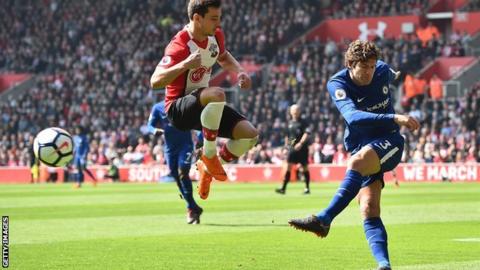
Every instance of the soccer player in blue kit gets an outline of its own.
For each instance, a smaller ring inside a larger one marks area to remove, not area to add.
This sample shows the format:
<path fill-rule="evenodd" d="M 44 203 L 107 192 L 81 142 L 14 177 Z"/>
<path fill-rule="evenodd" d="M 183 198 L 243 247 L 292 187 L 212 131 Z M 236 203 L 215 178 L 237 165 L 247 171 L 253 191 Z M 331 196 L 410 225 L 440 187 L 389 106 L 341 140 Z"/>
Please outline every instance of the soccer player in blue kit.
<path fill-rule="evenodd" d="M 89 140 L 87 134 L 87 130 L 82 126 L 78 126 L 74 129 L 76 134 L 73 138 L 75 150 L 74 148 L 74 156 L 73 163 L 76 170 L 77 171 L 75 177 L 76 183 L 74 187 L 79 189 L 84 181 L 84 171 L 91 177 L 93 181 L 93 185 L 96 186 L 97 180 L 91 171 L 87 167 L 87 157 L 90 149 L 89 146 Z"/>
<path fill-rule="evenodd" d="M 364 231 L 372 253 L 378 264 L 378 269 L 386 270 L 391 269 L 387 246 L 387 233 L 380 217 L 380 201 L 381 191 L 384 185 L 383 173 L 394 169 L 401 160 L 404 144 L 404 140 L 399 131 L 399 126 L 405 126 L 412 132 L 420 127 L 419 122 L 413 117 L 406 115 L 395 114 L 389 84 L 399 76 L 399 72 L 395 72 L 385 63 L 379 60 L 380 52 L 378 48 L 373 42 L 356 40 L 350 44 L 345 54 L 345 68 L 334 75 L 327 83 L 327 87 L 333 101 L 345 120 L 346 124 L 344 139 L 346 150 L 352 153 L 348 163 L 345 177 L 336 193 L 327 208 L 309 217 L 289 220 L 289 224 L 298 229 L 315 233 L 319 237 L 326 237 L 329 231 L 331 223 L 335 217 L 343 211 L 358 193 L 361 214 L 364 220 Z"/>
<path fill-rule="evenodd" d="M 171 175 L 175 180 L 182 196 L 187 204 L 187 224 L 199 224 L 203 209 L 199 207 L 193 197 L 192 190 L 192 183 L 189 177 L 189 173 L 191 166 L 191 158 L 193 153 L 194 147 L 192 136 L 190 131 L 181 131 L 177 129 L 170 124 L 165 111 L 165 102 L 163 101 L 153 106 L 148 122 L 148 128 L 149 132 L 155 135 L 164 135 L 165 142 L 164 149 L 165 156 Z"/>

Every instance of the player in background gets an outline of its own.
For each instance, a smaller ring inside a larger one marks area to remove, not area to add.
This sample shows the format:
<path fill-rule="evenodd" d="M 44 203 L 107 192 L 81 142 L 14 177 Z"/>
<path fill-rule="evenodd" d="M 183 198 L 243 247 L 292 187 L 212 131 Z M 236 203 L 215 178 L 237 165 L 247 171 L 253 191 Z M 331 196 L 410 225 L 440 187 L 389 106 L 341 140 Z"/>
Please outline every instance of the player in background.
<path fill-rule="evenodd" d="M 284 167 L 285 173 L 282 187 L 275 190 L 278 194 L 285 194 L 287 185 L 289 183 L 291 174 L 291 168 L 297 164 L 301 164 L 303 173 L 305 178 L 305 187 L 304 194 L 310 194 L 310 189 L 309 185 L 310 181 L 310 175 L 308 167 L 308 148 L 309 136 L 311 132 L 306 123 L 301 117 L 301 112 L 298 105 L 294 103 L 290 108 L 291 119 L 288 124 L 288 136 L 285 140 L 288 148 L 288 155 Z"/>
<path fill-rule="evenodd" d="M 156 136 L 164 135 L 165 142 L 164 149 L 165 156 L 171 175 L 175 180 L 181 194 L 187 205 L 187 224 L 200 224 L 200 215 L 202 214 L 203 210 L 196 202 L 193 197 L 192 190 L 192 182 L 189 176 L 189 172 L 191 167 L 191 162 L 194 146 L 192 139 L 192 135 L 190 131 L 181 131 L 172 126 L 169 122 L 165 110 L 165 102 L 161 101 L 153 106 L 148 122 L 148 129 L 150 133 Z"/>
<path fill-rule="evenodd" d="M 258 131 L 246 118 L 227 104 L 224 89 L 217 87 L 210 87 L 209 82 L 213 66 L 216 62 L 225 70 L 237 73 L 238 84 L 241 89 L 247 89 L 251 87 L 251 79 L 236 60 L 226 49 L 224 43 L 224 35 L 220 27 L 222 13 L 220 0 L 190 0 L 188 4 L 188 11 L 189 23 L 182 30 L 178 32 L 165 49 L 164 55 L 151 77 L 151 85 L 152 89 L 166 88 L 165 108 L 169 121 L 177 128 L 184 131 L 194 129 L 202 131 L 204 138 L 203 152 L 196 164 L 200 174 L 198 190 L 201 198 L 206 199 L 209 194 L 212 178 L 222 181 L 227 180 L 227 175 L 222 165 L 233 161 L 245 153 L 255 145 L 258 139 Z M 216 146 L 217 136 L 229 138 L 228 142 L 222 146 L 218 158 Z"/>
<path fill-rule="evenodd" d="M 75 129 L 75 134 L 73 138 L 74 144 L 74 159 L 73 159 L 75 170 L 76 168 L 76 173 L 75 180 L 76 178 L 76 183 L 75 187 L 79 189 L 84 181 L 84 171 L 91 177 L 93 181 L 93 185 L 96 186 L 97 181 L 95 177 L 91 171 L 87 167 L 87 157 L 90 149 L 89 146 L 89 140 L 85 128 L 81 126 L 77 126 Z"/>
<path fill-rule="evenodd" d="M 298 229 L 315 233 L 318 237 L 326 237 L 329 231 L 331 223 L 337 215 L 341 213 L 358 194 L 361 214 L 364 220 L 364 231 L 372 253 L 378 264 L 378 269 L 391 269 L 387 246 L 387 233 L 380 217 L 380 201 L 381 191 L 384 185 L 383 174 L 395 168 L 400 162 L 404 146 L 404 139 L 399 132 L 400 126 L 405 126 L 411 131 L 418 129 L 420 125 L 416 119 L 407 115 L 395 114 L 389 84 L 398 77 L 399 73 L 394 71 L 385 63 L 379 60 L 380 52 L 377 46 L 369 41 L 361 41 L 357 40 L 350 44 L 345 54 L 345 68 L 334 75 L 327 83 L 327 87 L 333 101 L 345 120 L 346 126 L 344 141 L 346 150 L 353 154 L 348 160 L 346 176 L 327 208 L 312 216 L 302 219 L 293 219 L 289 221 L 290 225 Z"/>
<path fill-rule="evenodd" d="M 39 182 L 40 172 L 40 162 L 38 158 L 36 156 L 34 152 L 34 141 L 35 137 L 33 135 L 29 135 L 29 163 L 31 175 L 31 179 L 30 183 L 37 183 Z"/>

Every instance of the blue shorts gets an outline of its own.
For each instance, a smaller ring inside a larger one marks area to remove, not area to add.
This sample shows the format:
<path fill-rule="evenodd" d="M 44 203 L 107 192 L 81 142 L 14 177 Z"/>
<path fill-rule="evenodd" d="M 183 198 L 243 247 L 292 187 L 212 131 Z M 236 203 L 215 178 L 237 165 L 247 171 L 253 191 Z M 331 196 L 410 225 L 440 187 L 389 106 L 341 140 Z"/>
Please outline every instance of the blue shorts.
<path fill-rule="evenodd" d="M 191 166 L 191 162 L 193 151 L 193 146 L 190 144 L 185 144 L 177 149 L 171 149 L 165 148 L 165 158 L 170 171 L 173 177 L 177 177 L 179 174 L 179 168 L 185 171 L 189 171 Z"/>
<path fill-rule="evenodd" d="M 378 156 L 380 160 L 380 164 L 381 168 L 379 172 L 372 175 L 366 176 L 362 183 L 362 187 L 368 186 L 376 180 L 382 180 L 382 186 L 384 186 L 384 173 L 392 170 L 400 163 L 404 148 L 404 138 L 399 133 L 395 133 L 390 135 L 377 139 L 367 144 L 369 146 L 374 149 Z"/>

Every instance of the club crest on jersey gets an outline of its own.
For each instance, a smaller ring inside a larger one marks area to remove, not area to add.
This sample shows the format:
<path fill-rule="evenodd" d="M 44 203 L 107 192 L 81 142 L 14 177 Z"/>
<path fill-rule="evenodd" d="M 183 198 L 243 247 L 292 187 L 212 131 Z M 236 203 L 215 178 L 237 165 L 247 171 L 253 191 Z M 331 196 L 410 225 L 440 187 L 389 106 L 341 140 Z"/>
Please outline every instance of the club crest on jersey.
<path fill-rule="evenodd" d="M 335 96 L 336 100 L 342 100 L 346 98 L 346 93 L 344 89 L 337 89 L 335 92 Z"/>
<path fill-rule="evenodd" d="M 214 58 L 219 54 L 218 48 L 217 44 L 211 44 L 209 48 L 209 52 L 211 53 L 211 57 Z"/>
<path fill-rule="evenodd" d="M 388 87 L 389 86 L 384 86 L 383 88 L 383 92 L 386 96 L 387 95 L 389 90 Z"/>
<path fill-rule="evenodd" d="M 196 83 L 201 82 L 205 74 L 208 70 L 206 67 L 202 66 L 198 68 L 190 74 L 190 78 L 191 82 Z"/>
<path fill-rule="evenodd" d="M 160 65 L 164 66 L 170 64 L 171 62 L 171 57 L 169 56 L 165 56 L 161 59 L 160 64 Z"/>

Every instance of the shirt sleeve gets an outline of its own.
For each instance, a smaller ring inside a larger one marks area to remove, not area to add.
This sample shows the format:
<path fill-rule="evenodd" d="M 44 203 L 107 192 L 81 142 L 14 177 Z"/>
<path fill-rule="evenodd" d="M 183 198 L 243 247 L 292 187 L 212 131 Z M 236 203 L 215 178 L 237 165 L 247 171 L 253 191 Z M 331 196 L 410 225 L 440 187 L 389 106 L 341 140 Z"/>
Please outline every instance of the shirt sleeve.
<path fill-rule="evenodd" d="M 162 106 L 156 105 L 152 108 L 152 110 L 148 119 L 147 126 L 148 132 L 155 135 L 156 129 L 159 128 L 164 128 L 163 125 L 161 112 L 160 110 L 164 108 L 160 107 Z"/>
<path fill-rule="evenodd" d="M 221 55 L 226 51 L 225 44 L 225 37 L 223 31 L 222 32 L 221 28 L 217 28 L 215 32 L 215 37 L 219 47 L 219 55 Z"/>
<path fill-rule="evenodd" d="M 164 68 L 168 68 L 177 64 L 186 59 L 190 54 L 188 48 L 179 42 L 175 40 L 174 40 L 166 47 L 164 55 L 158 65 Z"/>
<path fill-rule="evenodd" d="M 336 81 L 330 81 L 327 83 L 327 87 L 333 101 L 345 120 L 349 125 L 356 126 L 381 126 L 390 125 L 394 123 L 394 114 L 380 114 L 362 111 L 358 109 L 352 99 L 350 98 L 345 90 L 346 87 L 341 83 Z"/>
<path fill-rule="evenodd" d="M 396 75 L 396 71 L 387 64 L 385 62 L 381 61 L 380 62 L 380 68 L 382 68 L 386 73 L 388 79 L 387 79 L 389 84 L 393 82 L 395 79 Z"/>

